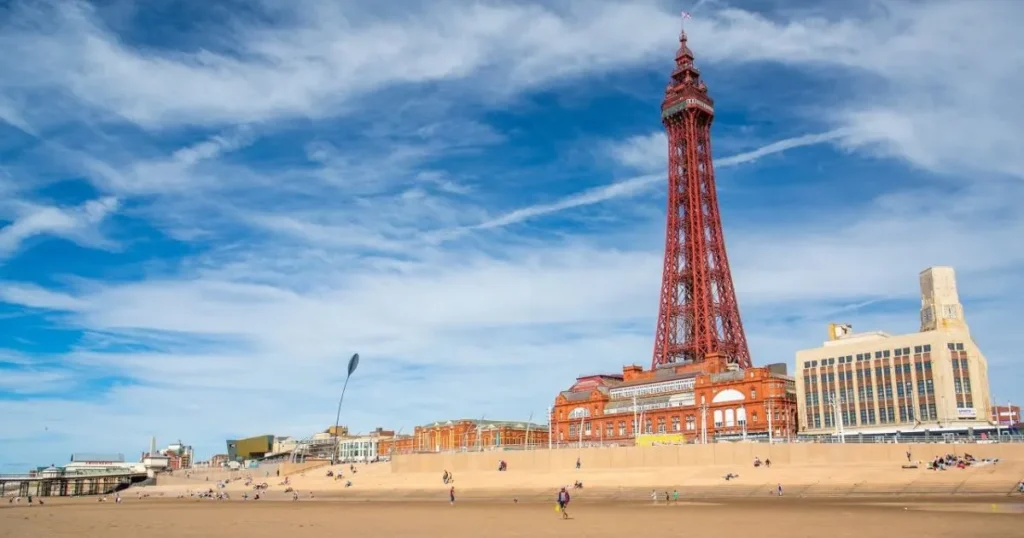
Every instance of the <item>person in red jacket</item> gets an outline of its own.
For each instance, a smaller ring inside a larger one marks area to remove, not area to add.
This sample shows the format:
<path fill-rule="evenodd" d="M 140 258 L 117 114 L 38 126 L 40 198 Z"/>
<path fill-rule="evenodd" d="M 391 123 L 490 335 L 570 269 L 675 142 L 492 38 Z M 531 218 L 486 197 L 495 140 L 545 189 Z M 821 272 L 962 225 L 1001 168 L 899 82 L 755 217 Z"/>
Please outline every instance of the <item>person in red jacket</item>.
<path fill-rule="evenodd" d="M 566 508 L 570 501 L 570 496 L 568 492 L 564 486 L 558 493 L 557 498 L 557 502 L 563 519 L 568 519 L 568 515 L 566 511 Z"/>

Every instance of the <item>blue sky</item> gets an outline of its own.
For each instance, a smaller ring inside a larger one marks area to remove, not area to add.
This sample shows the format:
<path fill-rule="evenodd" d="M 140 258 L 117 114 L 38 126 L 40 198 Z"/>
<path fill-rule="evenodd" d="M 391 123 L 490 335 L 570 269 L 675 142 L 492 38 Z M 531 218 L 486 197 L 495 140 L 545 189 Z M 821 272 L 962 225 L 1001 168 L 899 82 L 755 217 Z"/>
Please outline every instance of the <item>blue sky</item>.
<path fill-rule="evenodd" d="M 357 350 L 364 360 L 349 389 L 342 420 L 359 431 L 381 426 L 409 431 L 418 423 L 461 416 L 542 420 L 547 404 L 578 375 L 650 362 L 664 237 L 665 143 L 658 110 L 676 51 L 680 9 L 688 9 L 690 42 L 717 106 L 713 145 L 729 256 L 754 363 L 792 362 L 796 350 L 820 345 L 828 322 L 850 322 L 859 330 L 915 331 L 917 323 L 917 272 L 932 264 L 956 266 L 968 323 L 989 360 L 995 398 L 1021 400 L 1024 375 L 1015 367 L 1024 339 L 1017 326 L 1024 294 L 1024 155 L 1017 147 L 1023 119 L 1024 55 L 1015 44 L 1024 8 L 1011 2 L 671 2 L 667 1 L 391 2 L 380 12 L 356 1 L 106 2 L 100 7 L 72 2 L 13 2 L 0 15 L 0 162 L 0 472 L 65 460 L 74 451 L 117 451 L 133 456 L 156 438 L 195 444 L 203 457 L 223 449 L 224 438 L 265 433 L 308 435 L 330 424 L 347 357 Z"/>

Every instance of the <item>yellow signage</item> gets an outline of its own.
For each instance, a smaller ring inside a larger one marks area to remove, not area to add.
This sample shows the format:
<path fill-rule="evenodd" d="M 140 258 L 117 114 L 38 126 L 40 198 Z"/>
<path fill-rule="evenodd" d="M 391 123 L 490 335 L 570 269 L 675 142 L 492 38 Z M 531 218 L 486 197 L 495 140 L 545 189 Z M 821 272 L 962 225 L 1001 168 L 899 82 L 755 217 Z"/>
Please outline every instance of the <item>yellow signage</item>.
<path fill-rule="evenodd" d="M 683 444 L 687 442 L 683 433 L 663 433 L 661 434 L 642 434 L 636 437 L 635 442 L 635 446 L 649 446 L 666 445 Z"/>

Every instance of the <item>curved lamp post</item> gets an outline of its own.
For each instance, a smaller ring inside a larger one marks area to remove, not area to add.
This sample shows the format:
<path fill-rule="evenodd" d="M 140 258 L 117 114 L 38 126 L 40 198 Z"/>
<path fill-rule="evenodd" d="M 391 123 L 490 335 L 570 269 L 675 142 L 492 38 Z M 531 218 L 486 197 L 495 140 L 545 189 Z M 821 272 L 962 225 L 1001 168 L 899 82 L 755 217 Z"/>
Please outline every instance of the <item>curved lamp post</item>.
<path fill-rule="evenodd" d="M 348 363 L 346 377 L 338 404 L 334 432 L 334 447 L 332 453 L 332 465 L 337 464 L 340 449 L 338 432 L 340 420 L 340 415 L 342 404 L 349 380 L 359 365 L 359 354 L 355 353 L 350 359 Z"/>

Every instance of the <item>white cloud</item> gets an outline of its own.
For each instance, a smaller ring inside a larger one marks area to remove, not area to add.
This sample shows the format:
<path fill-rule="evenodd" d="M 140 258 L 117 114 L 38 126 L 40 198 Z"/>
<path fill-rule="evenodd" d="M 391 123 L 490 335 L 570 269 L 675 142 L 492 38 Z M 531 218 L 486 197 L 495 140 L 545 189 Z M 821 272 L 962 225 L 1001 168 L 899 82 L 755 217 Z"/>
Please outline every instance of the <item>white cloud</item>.
<path fill-rule="evenodd" d="M 704 62 L 756 63 L 775 62 L 801 68 L 833 68 L 843 70 L 852 93 L 818 112 L 838 128 L 849 129 L 844 142 L 852 148 L 865 148 L 902 159 L 933 172 L 961 174 L 988 172 L 1024 177 L 1024 160 L 1013 141 L 1024 118 L 1024 105 L 1009 88 L 1024 87 L 1024 51 L 1016 45 L 1018 21 L 1024 18 L 1024 5 L 996 0 L 937 0 L 926 2 L 886 2 L 883 9 L 871 10 L 864 18 L 809 18 L 773 19 L 737 9 L 724 9 L 689 25 L 696 52 Z"/>
<path fill-rule="evenodd" d="M 88 331 L 76 349 L 54 359 L 64 367 L 136 378 L 142 385 L 116 385 L 95 401 L 0 401 L 0 414 L 19 418 L 9 428 L 10 454 L 36 454 L 42 426 L 62 433 L 58 455 L 69 447 L 128 452 L 152 435 L 181 437 L 211 453 L 223 437 L 260 433 L 307 434 L 331 422 L 343 362 L 353 350 L 364 354 L 343 417 L 357 428 L 400 427 L 459 414 L 534 418 L 575 375 L 649 360 L 660 273 L 663 215 L 648 215 L 607 236 L 535 227 L 523 233 L 480 233 L 637 195 L 664 182 L 665 136 L 660 132 L 626 141 L 610 153 L 639 176 L 574 194 L 527 192 L 516 198 L 549 200 L 504 214 L 494 208 L 493 177 L 464 178 L 435 160 L 507 141 L 472 109 L 554 82 L 649 65 L 664 73 L 677 27 L 676 14 L 643 2 L 559 3 L 553 7 L 434 3 L 401 19 L 345 17 L 331 3 L 279 4 L 291 26 L 272 29 L 237 20 L 209 50 L 188 53 L 130 47 L 80 4 L 53 4 L 53 19 L 0 27 L 0 74 L 0 116 L 26 126 L 63 124 L 70 110 L 101 131 L 113 115 L 151 131 L 68 145 L 63 155 L 109 197 L 109 206 L 8 205 L 12 223 L 0 233 L 12 253 L 30 236 L 46 233 L 101 247 L 97 225 L 119 205 L 170 231 L 200 252 L 131 282 L 83 281 L 63 289 L 0 281 L 0 301 L 61 327 Z M 1024 383 L 1005 363 L 1022 343 L 1013 328 L 1012 306 L 1020 303 L 1022 257 L 1010 248 L 1024 232 L 1020 186 L 991 177 L 1022 170 L 1008 128 L 1024 119 L 1007 88 L 1014 87 L 1021 59 L 1006 47 L 1010 4 L 976 7 L 962 19 L 955 3 L 900 4 L 873 19 L 766 18 L 737 10 L 705 11 L 688 25 L 700 65 L 766 63 L 842 77 L 849 96 L 821 97 L 801 135 L 716 161 L 720 168 L 811 144 L 833 143 L 899 157 L 921 168 L 986 180 L 908 188 L 894 172 L 891 189 L 845 206 L 781 211 L 756 226 L 726 221 L 730 257 L 756 362 L 790 362 L 795 348 L 817 345 L 823 324 L 839 316 L 863 329 L 910 330 L 915 324 L 916 274 L 928 264 L 956 265 L 970 321 L 1006 392 Z M 295 126 L 271 123 L 286 117 L 319 120 L 336 113 L 346 119 L 330 128 L 366 134 L 356 144 L 322 135 L 299 141 L 304 151 L 255 166 L 231 158 L 265 135 L 290 136 Z M 6 103 L 52 94 L 63 107 L 2 108 Z M 449 95 L 401 99 L 391 92 L 420 84 Z M 900 312 L 873 312 L 857 305 L 895 298 L 907 307 Z M 174 152 L 189 128 L 212 136 Z M 0 357 L 23 373 L 27 363 Z"/>
<path fill-rule="evenodd" d="M 25 241 L 35 236 L 48 235 L 65 238 L 81 245 L 96 248 L 114 248 L 117 244 L 102 235 L 98 230 L 99 224 L 118 208 L 118 199 L 110 197 L 89 201 L 77 207 L 69 208 L 36 205 L 23 202 L 8 203 L 12 221 L 0 230 L 0 260 L 15 253 Z"/>
<path fill-rule="evenodd" d="M 128 48 L 105 28 L 93 9 L 81 2 L 65 2 L 43 9 L 24 8 L 15 13 L 30 24 L 12 25 L 0 34 L 0 45 L 11 53 L 0 67 L 16 75 L 21 82 L 10 89 L 56 89 L 69 92 L 82 103 L 146 126 L 258 121 L 283 116 L 321 116 L 336 110 L 345 100 L 393 85 L 471 78 L 486 72 L 491 94 L 503 94 L 556 79 L 628 65 L 660 53 L 674 25 L 655 6 L 639 2 L 590 2 L 587 9 L 563 13 L 537 5 L 466 4 L 453 2 L 434 3 L 423 13 L 410 13 L 401 20 L 384 21 L 328 2 L 306 2 L 289 7 L 291 24 L 281 27 L 235 25 L 219 43 L 230 50 L 202 50 L 188 54 L 157 51 L 144 53 Z M 634 32 L 638 26 L 662 31 Z"/>

